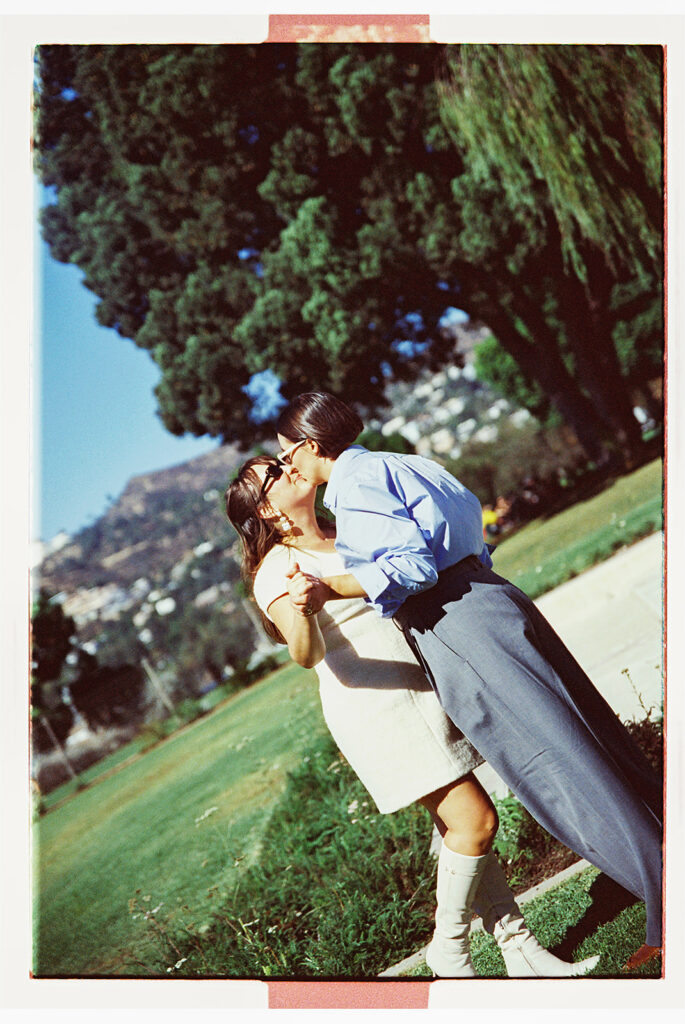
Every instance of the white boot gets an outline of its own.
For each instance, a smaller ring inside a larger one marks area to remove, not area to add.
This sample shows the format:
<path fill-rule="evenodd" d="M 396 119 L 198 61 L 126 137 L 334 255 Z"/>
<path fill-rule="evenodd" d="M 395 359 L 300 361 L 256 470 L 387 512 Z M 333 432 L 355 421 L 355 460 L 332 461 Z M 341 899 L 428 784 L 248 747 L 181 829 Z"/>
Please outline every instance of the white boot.
<path fill-rule="evenodd" d="M 599 962 L 599 956 L 593 956 L 577 963 L 568 963 L 558 958 L 543 947 L 525 925 L 522 915 L 495 855 L 491 851 L 487 856 L 487 862 L 482 873 L 480 885 L 473 899 L 473 910 L 482 917 L 485 930 L 494 936 L 502 953 L 509 977 L 572 977 L 586 974 Z"/>
<path fill-rule="evenodd" d="M 472 857 L 453 852 L 443 842 L 440 849 L 437 871 L 437 906 L 435 918 L 436 924 L 434 934 L 426 953 L 426 962 L 436 976 L 445 978 L 460 977 L 477 977 L 470 959 L 469 932 L 473 914 L 472 905 L 473 897 L 478 887 L 487 856 Z"/>

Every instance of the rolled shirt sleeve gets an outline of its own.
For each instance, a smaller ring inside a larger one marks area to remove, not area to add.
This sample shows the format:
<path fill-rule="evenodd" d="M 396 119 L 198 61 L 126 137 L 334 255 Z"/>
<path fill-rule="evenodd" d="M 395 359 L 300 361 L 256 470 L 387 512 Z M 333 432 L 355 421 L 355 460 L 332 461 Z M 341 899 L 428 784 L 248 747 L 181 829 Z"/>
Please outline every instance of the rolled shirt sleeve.
<path fill-rule="evenodd" d="M 336 548 L 343 558 L 346 567 L 355 577 L 368 595 L 369 600 L 383 616 L 392 615 L 409 595 L 426 589 L 434 585 L 438 577 L 436 561 L 420 528 L 399 496 L 389 489 L 387 483 L 369 479 L 352 482 L 345 492 L 344 506 L 338 509 L 339 530 Z M 345 538 L 354 537 L 354 547 L 349 546 Z"/>
<path fill-rule="evenodd" d="M 375 610 L 384 617 L 393 615 L 409 596 L 429 588 L 437 582 L 439 572 L 470 554 L 476 554 L 487 565 L 493 564 L 483 541 L 481 506 L 476 497 L 442 467 L 422 457 L 368 451 L 356 445 L 345 450 L 336 462 L 327 487 L 324 503 L 336 516 L 336 549 L 342 557 L 346 568 L 362 586 Z"/>

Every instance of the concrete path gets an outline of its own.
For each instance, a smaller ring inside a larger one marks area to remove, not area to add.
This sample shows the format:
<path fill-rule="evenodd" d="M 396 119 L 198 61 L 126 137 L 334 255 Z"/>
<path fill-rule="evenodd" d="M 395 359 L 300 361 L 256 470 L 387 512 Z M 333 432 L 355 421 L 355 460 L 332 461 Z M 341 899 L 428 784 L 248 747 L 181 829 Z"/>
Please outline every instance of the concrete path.
<path fill-rule="evenodd" d="M 608 702 L 623 720 L 642 719 L 652 709 L 659 714 L 662 710 L 663 620 L 663 536 L 660 531 L 622 550 L 612 557 L 544 595 L 535 602 Z M 482 784 L 497 796 L 506 795 L 507 788 L 489 766 L 485 765 L 475 771 Z"/>
<path fill-rule="evenodd" d="M 520 908 L 535 898 L 564 883 L 592 866 L 587 860 L 581 859 L 555 875 L 551 878 L 547 879 L 526 891 L 516 896 L 516 901 Z M 397 977 L 407 975 L 425 963 L 427 946 L 424 946 L 418 951 L 382 972 L 378 977 Z M 484 930 L 481 917 L 477 917 L 472 920 L 470 928 L 470 934 Z"/>
<path fill-rule="evenodd" d="M 662 711 L 663 617 L 663 534 L 655 533 L 541 597 L 535 602 L 605 698 L 623 720 L 644 718 L 651 708 L 658 713 Z M 520 905 L 589 867 L 588 861 L 582 860 L 516 898 Z M 508 793 L 508 787 L 486 763 L 474 772 L 488 791 L 500 798 Z M 382 973 L 379 977 L 395 977 L 407 974 L 425 961 L 425 947 Z M 435 829 L 431 851 L 437 856 L 441 839 Z M 475 920 L 472 928 L 477 929 L 481 921 Z"/>

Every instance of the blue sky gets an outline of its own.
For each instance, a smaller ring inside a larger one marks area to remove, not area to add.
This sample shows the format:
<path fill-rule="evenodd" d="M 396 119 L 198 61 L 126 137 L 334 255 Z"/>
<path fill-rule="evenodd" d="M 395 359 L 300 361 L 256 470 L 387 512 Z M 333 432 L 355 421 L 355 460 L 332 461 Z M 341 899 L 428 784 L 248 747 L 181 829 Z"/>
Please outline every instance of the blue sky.
<path fill-rule="evenodd" d="M 156 413 L 154 388 L 161 375 L 148 354 L 110 329 L 100 327 L 95 318 L 96 296 L 82 284 L 82 272 L 75 266 L 58 263 L 50 255 L 48 246 L 40 237 L 37 219 L 38 202 L 48 202 L 47 190 L 36 189 L 35 290 L 36 327 L 33 350 L 33 411 L 34 456 L 32 461 L 33 507 L 33 537 L 47 541 L 63 529 L 72 534 L 101 515 L 111 500 L 119 496 L 131 476 L 179 463 L 212 450 L 219 442 L 211 438 L 177 438 L 166 431 Z M 258 419 L 283 401 L 278 393 L 278 379 L 269 371 L 254 377 L 249 392 Z M 457 320 L 469 319 L 460 311 L 450 310 Z"/>
<path fill-rule="evenodd" d="M 176 438 L 165 429 L 157 415 L 153 389 L 161 375 L 148 354 L 94 320 L 95 295 L 83 286 L 80 269 L 54 261 L 36 229 L 35 322 L 33 353 L 33 407 L 34 455 L 32 464 L 34 537 L 47 540 L 63 529 L 73 533 L 103 512 L 110 496 L 116 499 L 131 476 L 179 463 L 215 448 L 218 441 L 210 438 Z"/>

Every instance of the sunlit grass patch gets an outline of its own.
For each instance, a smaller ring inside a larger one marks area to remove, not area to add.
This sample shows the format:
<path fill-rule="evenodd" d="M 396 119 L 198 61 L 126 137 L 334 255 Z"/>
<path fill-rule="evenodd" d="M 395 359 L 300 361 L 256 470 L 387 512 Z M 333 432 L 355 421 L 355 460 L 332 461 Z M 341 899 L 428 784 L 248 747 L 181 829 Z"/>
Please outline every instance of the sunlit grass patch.
<path fill-rule="evenodd" d="M 599 953 L 600 961 L 586 977 L 628 977 L 621 969 L 628 958 L 644 941 L 646 915 L 644 903 L 632 903 L 615 914 L 602 897 L 592 893 L 600 877 L 607 882 L 596 868 L 591 867 L 558 886 L 527 902 L 522 908 L 525 921 L 542 945 L 563 959 L 576 962 Z M 504 961 L 494 938 L 480 929 L 471 935 L 471 956 L 478 977 L 507 978 Z M 634 972 L 631 976 L 660 977 L 661 961 L 657 959 Z M 431 970 L 423 962 L 407 972 L 406 977 L 432 978 Z"/>
<path fill-rule="evenodd" d="M 250 914 L 240 917 L 246 872 L 259 869 L 267 883 L 274 824 L 268 817 L 285 792 L 287 772 L 300 768 L 325 732 L 314 674 L 290 663 L 142 754 L 136 741 L 87 773 L 90 785 L 53 807 L 36 822 L 34 853 L 35 939 L 33 972 L 39 976 L 148 975 L 156 971 L 198 976 L 289 973 L 291 963 L 310 976 L 342 972 L 373 976 L 412 952 L 429 938 L 434 910 L 433 866 L 424 853 L 430 827 L 423 812 L 413 810 L 390 816 L 365 815 L 354 825 L 347 810 L 352 801 L 369 802 L 361 784 L 351 777 L 329 807 L 316 784 L 302 790 L 297 813 L 303 823 L 313 816 L 315 827 L 305 843 L 319 887 L 317 899 L 296 916 L 302 896 L 289 883 L 301 871 L 295 862 L 273 877 L 266 895 L 277 894 L 268 912 L 281 915 L 259 940 Z M 557 559 L 564 572 L 577 561 L 661 525 L 661 466 L 656 462 L 619 481 L 599 495 L 547 521 L 532 524 L 497 548 L 494 567 L 527 589 L 526 572 L 550 580 Z M 170 947 L 160 960 L 160 928 L 183 933 L 194 953 L 184 959 Z M 282 922 L 286 923 L 285 943 L 261 965 L 255 954 L 263 940 L 265 951 Z M 644 929 L 643 907 L 622 910 L 634 936 Z M 224 946 L 207 942 L 201 956 L 198 944 L 220 926 L 226 930 Z M 487 944 L 475 952 L 492 971 L 500 955 Z M 607 931 L 607 943 L 616 941 L 615 964 L 632 938 L 612 939 Z M 236 961 L 232 936 L 237 925 L 244 942 Z M 300 928 L 314 922 L 310 943 L 302 947 Z M 313 876 L 307 876 L 305 896 L 314 901 Z M 144 908 L 138 918 L 128 907 L 133 898 Z"/>
<path fill-rule="evenodd" d="M 210 715 L 198 721 L 41 817 L 34 827 L 35 973 L 56 975 L 120 972 L 124 947 L 143 959 L 149 942 L 128 914 L 128 902 L 138 891 L 151 897 L 152 905 L 164 903 L 164 914 L 195 928 L 210 920 L 212 907 L 258 851 L 270 809 L 283 791 L 287 772 L 296 766 L 312 738 L 325 732 L 314 675 L 291 664 L 258 685 L 238 694 Z M 196 824 L 196 819 L 216 805 L 217 810 Z"/>
<path fill-rule="evenodd" d="M 618 480 L 599 494 L 578 503 L 549 519 L 537 519 L 497 546 L 493 559 L 495 571 L 514 582 L 532 597 L 536 597 L 608 557 L 621 547 L 662 528 L 663 516 L 661 459 L 655 461 Z"/>

